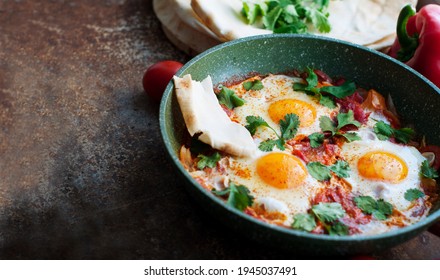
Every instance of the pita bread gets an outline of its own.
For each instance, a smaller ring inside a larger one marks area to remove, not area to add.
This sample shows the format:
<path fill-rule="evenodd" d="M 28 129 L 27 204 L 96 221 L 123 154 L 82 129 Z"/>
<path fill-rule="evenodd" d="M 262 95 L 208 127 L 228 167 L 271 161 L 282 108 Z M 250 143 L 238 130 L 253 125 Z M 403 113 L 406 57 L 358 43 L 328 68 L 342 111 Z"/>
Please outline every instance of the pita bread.
<path fill-rule="evenodd" d="M 393 40 L 388 40 L 389 37 L 394 37 L 397 19 L 400 11 L 403 6 L 409 3 L 415 5 L 418 0 L 395 0 L 391 1 L 383 0 L 331 0 L 329 7 L 329 21 L 332 27 L 332 32 L 325 34 L 317 32 L 315 34 L 339 39 L 366 46 L 377 48 L 382 48 L 392 44 Z M 191 5 L 194 11 L 208 28 L 214 32 L 221 40 L 227 41 L 249 36 L 255 35 L 272 33 L 272 31 L 259 28 L 255 26 L 247 25 L 240 13 L 242 6 L 242 0 L 192 0 Z"/>
<path fill-rule="evenodd" d="M 174 9 L 177 14 L 181 20 L 187 24 L 190 27 L 200 32 L 210 36 L 215 39 L 218 40 L 220 39 L 209 29 L 203 24 L 202 24 L 200 19 L 198 17 L 193 10 L 191 6 L 191 0 L 172 0 L 173 3 L 172 7 L 176 7 Z"/>
<path fill-rule="evenodd" d="M 245 37 L 264 34 L 271 34 L 272 31 L 259 28 L 246 24 L 240 13 L 242 6 L 242 0 L 218 0 L 214 1 L 210 0 L 192 0 L 191 5 L 194 11 L 205 25 L 223 41 L 229 41 L 240 38 Z"/>
<path fill-rule="evenodd" d="M 221 107 L 213 90 L 213 85 L 210 75 L 201 82 L 192 80 L 191 75 L 188 74 L 181 78 L 174 76 L 174 80 L 177 98 L 187 129 L 191 136 L 201 133 L 198 139 L 214 148 L 239 157 L 249 157 L 256 154 L 257 148 L 249 131 L 243 126 L 230 120 L 226 113 Z"/>
<path fill-rule="evenodd" d="M 180 49 L 191 55 L 197 54 L 206 50 L 220 43 L 219 41 L 204 33 L 192 28 L 180 19 L 174 9 L 170 9 L 174 0 L 153 0 L 153 7 L 156 14 L 163 27 L 165 34 L 170 40 L 175 45 Z"/>

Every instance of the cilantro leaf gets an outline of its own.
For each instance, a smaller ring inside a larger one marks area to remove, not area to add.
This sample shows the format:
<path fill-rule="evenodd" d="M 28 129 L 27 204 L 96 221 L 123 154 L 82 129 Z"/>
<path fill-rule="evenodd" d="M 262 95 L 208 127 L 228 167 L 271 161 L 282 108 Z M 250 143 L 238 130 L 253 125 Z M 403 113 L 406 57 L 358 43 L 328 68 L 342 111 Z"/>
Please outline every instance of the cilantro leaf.
<path fill-rule="evenodd" d="M 336 163 L 329 167 L 329 169 L 333 172 L 339 177 L 344 178 L 348 178 L 349 176 L 349 171 L 351 171 L 349 164 L 345 161 L 341 160 L 338 160 Z"/>
<path fill-rule="evenodd" d="M 420 191 L 419 189 L 413 188 L 414 189 L 409 189 L 405 192 L 404 197 L 407 201 L 411 201 L 410 202 L 419 198 L 421 198 L 425 196 L 424 192 Z"/>
<path fill-rule="evenodd" d="M 331 177 L 331 175 L 329 167 L 319 162 L 311 162 L 306 165 L 308 171 L 312 177 L 320 181 L 322 181 L 329 180 Z"/>
<path fill-rule="evenodd" d="M 337 130 L 339 130 L 345 126 L 348 125 L 353 125 L 357 127 L 360 127 L 361 125 L 359 122 L 354 119 L 354 114 L 352 110 L 350 110 L 346 113 L 340 113 L 337 115 L 337 119 L 338 123 Z"/>
<path fill-rule="evenodd" d="M 269 125 L 262 117 L 258 116 L 248 116 L 247 115 L 246 120 L 248 124 L 244 127 L 252 134 L 250 135 L 254 135 L 255 134 L 258 127 L 262 126 L 266 127 L 271 128 Z"/>
<path fill-rule="evenodd" d="M 391 126 L 386 123 L 382 121 L 380 121 L 376 123 L 374 127 L 374 131 L 377 136 L 379 140 L 387 140 L 393 135 L 394 131 L 394 130 Z"/>
<path fill-rule="evenodd" d="M 302 214 L 297 214 L 293 217 L 294 221 L 292 224 L 292 228 L 301 230 L 309 232 L 313 230 L 316 226 L 315 218 L 313 215 L 309 214 L 304 214 L 300 213 Z"/>
<path fill-rule="evenodd" d="M 346 81 L 345 83 L 340 86 L 326 86 L 321 88 L 320 91 L 328 93 L 338 98 L 344 98 L 353 94 L 356 90 L 356 86 L 354 82 L 350 82 Z"/>
<path fill-rule="evenodd" d="M 217 163 L 221 158 L 220 154 L 217 152 L 216 152 L 210 156 L 206 156 L 202 154 L 199 154 L 197 158 L 199 159 L 198 163 L 197 164 L 198 169 L 202 170 L 207 167 L 209 168 L 213 168 L 215 167 Z"/>
<path fill-rule="evenodd" d="M 426 160 L 422 162 L 421 168 L 421 172 L 420 172 L 422 176 L 426 178 L 433 179 L 438 178 L 439 176 L 438 172 L 432 167 L 430 166 L 428 161 Z"/>
<path fill-rule="evenodd" d="M 410 128 L 403 128 L 399 129 L 395 129 L 394 132 L 394 136 L 397 141 L 401 143 L 407 144 L 414 135 L 414 131 Z"/>
<path fill-rule="evenodd" d="M 349 234 L 349 230 L 348 226 L 340 222 L 336 222 L 330 227 L 329 231 L 329 235 L 333 236 L 337 235 L 338 236 L 345 236 Z"/>
<path fill-rule="evenodd" d="M 377 210 L 373 212 L 373 216 L 377 218 L 376 219 L 380 220 L 384 220 L 388 217 L 387 216 L 391 215 L 393 211 L 393 207 L 390 203 L 386 202 L 382 199 L 379 199 L 377 202 Z"/>
<path fill-rule="evenodd" d="M 319 220 L 323 222 L 332 222 L 344 216 L 346 212 L 345 211 L 342 207 L 340 203 L 332 202 L 334 203 L 322 203 L 312 206 L 312 211 Z"/>
<path fill-rule="evenodd" d="M 248 24 L 253 24 L 261 17 L 264 28 L 275 31 L 274 33 L 284 32 L 289 33 L 307 33 L 309 28 L 308 26 L 309 22 L 314 28 L 322 32 L 329 32 L 331 28 L 328 19 L 328 12 L 325 11 L 329 5 L 328 1 L 309 1 L 287 0 L 272 0 L 270 1 L 260 1 L 256 3 L 253 3 L 249 1 L 243 1 L 242 15 L 243 15 Z"/>
<path fill-rule="evenodd" d="M 332 133 L 332 137 L 336 132 L 336 126 L 334 122 L 328 117 L 327 116 L 323 116 L 319 118 L 320 123 L 320 127 L 323 132 L 330 132 Z"/>
<path fill-rule="evenodd" d="M 247 1 L 243 1 L 242 15 L 246 18 L 248 24 L 254 24 L 258 17 L 262 15 L 262 10 L 260 5 L 258 4 L 248 3 Z"/>
<path fill-rule="evenodd" d="M 299 125 L 300 123 L 298 115 L 294 114 L 287 114 L 284 119 L 279 121 L 281 132 L 281 138 L 288 140 L 294 137 L 298 130 Z"/>
<path fill-rule="evenodd" d="M 312 133 L 312 134 L 308 136 L 308 137 L 310 141 L 310 146 L 313 148 L 317 148 L 321 146 L 323 144 L 325 136 L 321 133 Z"/>
<path fill-rule="evenodd" d="M 242 185 L 235 185 L 234 183 L 230 183 L 229 187 L 221 191 L 212 190 L 212 193 L 218 196 L 224 196 L 228 195 L 227 205 L 229 205 L 241 211 L 243 211 L 246 207 L 251 206 L 252 206 L 254 199 L 254 198 L 250 193 L 249 189 L 246 187 Z"/>
<path fill-rule="evenodd" d="M 263 84 L 262 84 L 261 80 L 256 80 L 252 81 L 247 81 L 243 83 L 243 86 L 245 90 L 260 90 L 264 88 Z"/>
<path fill-rule="evenodd" d="M 367 214 L 371 214 L 378 220 L 386 220 L 388 216 L 392 214 L 393 210 L 393 206 L 391 204 L 387 202 L 382 199 L 376 200 L 370 196 L 361 196 L 353 198 L 355 203 L 363 212 Z"/>
<path fill-rule="evenodd" d="M 319 162 L 309 162 L 306 166 L 310 175 L 314 178 L 320 181 L 330 180 L 331 176 L 332 176 L 330 171 L 334 172 L 336 176 L 344 178 L 348 178 L 350 174 L 349 173 L 351 170 L 349 165 L 346 161 L 340 160 L 334 164 L 330 166 L 325 165 Z"/>
<path fill-rule="evenodd" d="M 268 152 L 272 151 L 275 146 L 280 147 L 279 145 L 279 143 L 277 143 L 277 140 L 272 139 L 268 139 L 260 143 L 258 147 L 261 151 Z M 284 146 L 281 147 L 280 150 L 284 150 Z"/>
<path fill-rule="evenodd" d="M 330 96 L 326 96 L 322 95 L 321 96 L 319 100 L 319 103 L 324 106 L 328 108 L 332 109 L 336 108 L 336 104 L 334 100 Z"/>
<path fill-rule="evenodd" d="M 359 140 L 361 140 L 361 138 L 357 133 L 351 132 L 347 132 L 349 133 L 337 133 L 337 135 L 342 136 L 348 141 L 346 142 L 351 142 Z"/>
<path fill-rule="evenodd" d="M 217 96 L 218 99 L 220 104 L 224 105 L 228 108 L 231 109 L 244 105 L 245 101 L 236 95 L 235 91 L 232 90 L 224 86 L 221 86 L 221 90 L 219 94 Z"/>
<path fill-rule="evenodd" d="M 263 151 L 267 152 L 272 151 L 276 145 L 280 150 L 284 150 L 285 141 L 290 139 L 294 137 L 297 132 L 299 125 L 299 117 L 295 114 L 287 114 L 284 119 L 280 120 L 279 125 L 280 123 L 281 136 L 270 126 L 268 124 L 263 118 L 255 116 L 247 116 L 246 119 L 249 124 L 245 126 L 253 136 L 259 126 L 265 126 L 269 128 L 274 131 L 278 138 L 279 139 L 268 139 L 260 143 L 258 148 Z"/>
<path fill-rule="evenodd" d="M 360 196 L 354 198 L 354 201 L 358 208 L 359 207 L 364 213 L 368 214 L 371 214 L 375 211 L 377 207 L 377 203 L 375 199 L 370 196 Z"/>
<path fill-rule="evenodd" d="M 407 128 L 395 129 L 393 128 L 388 124 L 382 121 L 380 121 L 376 123 L 374 127 L 374 131 L 377 136 L 379 140 L 387 140 L 391 137 L 394 137 L 398 142 L 407 144 L 412 137 L 413 137 L 414 133 L 414 132 L 411 128 Z"/>

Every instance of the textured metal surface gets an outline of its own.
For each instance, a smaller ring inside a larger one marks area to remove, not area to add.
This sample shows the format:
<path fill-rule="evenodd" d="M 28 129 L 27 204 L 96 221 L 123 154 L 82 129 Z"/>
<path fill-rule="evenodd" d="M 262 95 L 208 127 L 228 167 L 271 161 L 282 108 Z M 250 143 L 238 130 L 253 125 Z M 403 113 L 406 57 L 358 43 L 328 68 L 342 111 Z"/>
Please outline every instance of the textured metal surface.
<path fill-rule="evenodd" d="M 10 1 L 0 0 L 0 259 L 242 259 L 291 258 L 295 255 L 259 246 L 223 229 L 214 218 L 207 217 L 182 188 L 182 184 L 173 174 L 174 170 L 165 156 L 159 133 L 158 106 L 146 97 L 142 90 L 141 79 L 145 68 L 159 60 L 170 59 L 184 62 L 189 59 L 166 39 L 153 12 L 151 1 L 135 0 Z M 439 258 L 440 242 L 438 237 L 427 233 L 383 254 L 377 258 Z"/>

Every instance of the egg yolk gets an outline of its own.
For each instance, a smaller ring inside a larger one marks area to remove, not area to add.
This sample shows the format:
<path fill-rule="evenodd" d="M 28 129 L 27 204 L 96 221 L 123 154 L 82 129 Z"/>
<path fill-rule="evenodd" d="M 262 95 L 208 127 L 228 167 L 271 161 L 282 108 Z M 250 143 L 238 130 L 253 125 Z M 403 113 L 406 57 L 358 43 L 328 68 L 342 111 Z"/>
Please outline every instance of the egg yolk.
<path fill-rule="evenodd" d="M 300 127 L 307 127 L 313 124 L 316 118 L 316 111 L 313 105 L 303 101 L 294 99 L 284 99 L 271 103 L 268 110 L 268 114 L 275 123 L 279 123 L 280 119 L 284 119 L 285 115 L 294 113 L 299 116 L 300 122 Z"/>
<path fill-rule="evenodd" d="M 370 152 L 362 156 L 358 161 L 357 166 L 360 174 L 365 178 L 395 183 L 399 182 L 405 178 L 408 174 L 408 168 L 406 164 L 402 159 L 395 155 L 387 152 Z"/>
<path fill-rule="evenodd" d="M 296 187 L 300 185 L 305 179 L 307 175 L 306 169 L 300 159 L 292 155 L 281 153 L 271 153 L 262 157 L 257 161 L 256 168 L 257 173 L 264 182 L 276 188 L 280 189 L 284 189 Z"/>

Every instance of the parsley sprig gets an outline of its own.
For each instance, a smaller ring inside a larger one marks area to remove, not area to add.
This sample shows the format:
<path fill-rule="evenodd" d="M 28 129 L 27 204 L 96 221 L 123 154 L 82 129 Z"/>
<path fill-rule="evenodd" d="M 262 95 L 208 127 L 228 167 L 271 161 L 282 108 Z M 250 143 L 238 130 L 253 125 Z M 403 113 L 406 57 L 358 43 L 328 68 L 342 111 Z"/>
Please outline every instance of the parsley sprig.
<path fill-rule="evenodd" d="M 393 206 L 389 203 L 383 200 L 384 199 L 375 200 L 373 197 L 369 196 L 360 196 L 354 198 L 354 201 L 357 206 L 358 207 L 366 214 L 372 214 L 376 219 L 381 220 L 385 220 L 392 214 L 393 210 Z"/>
<path fill-rule="evenodd" d="M 378 121 L 375 125 L 374 127 L 374 131 L 377 136 L 379 140 L 387 140 L 391 137 L 395 137 L 396 141 L 402 143 L 407 144 L 414 135 L 414 131 L 410 128 L 405 128 L 395 129 L 393 128 L 388 124 L 382 121 Z"/>
<path fill-rule="evenodd" d="M 294 216 L 294 220 L 292 224 L 292 228 L 300 230 L 309 232 L 316 228 L 316 220 L 320 221 L 326 229 L 330 235 L 348 235 L 348 226 L 337 220 L 345 216 L 346 213 L 340 203 L 333 202 L 331 203 L 320 203 L 313 206 L 310 213 L 301 213 Z"/>
<path fill-rule="evenodd" d="M 220 86 L 221 90 L 217 96 L 218 99 L 220 104 L 225 105 L 227 108 L 232 109 L 244 105 L 245 101 L 245 100 L 237 96 L 234 90 L 232 90 L 222 85 Z"/>
<path fill-rule="evenodd" d="M 254 197 L 250 194 L 250 192 L 248 188 L 242 185 L 237 185 L 231 182 L 228 187 L 223 190 L 220 191 L 212 190 L 212 193 L 216 195 L 221 197 L 226 196 L 228 197 L 227 202 L 226 204 L 231 206 L 241 211 L 242 211 L 247 208 L 245 207 L 252 206 L 254 201 Z"/>
<path fill-rule="evenodd" d="M 307 84 L 299 83 L 294 83 L 293 88 L 294 90 L 303 91 L 309 94 L 317 97 L 321 105 L 325 106 L 332 109 L 336 107 L 336 104 L 333 97 L 340 98 L 344 98 L 353 94 L 356 90 L 356 86 L 354 82 L 347 81 L 343 84 L 339 86 L 325 86 L 318 89 L 318 78 L 315 72 L 311 68 L 307 67 L 305 71 L 309 74 L 306 79 Z M 326 93 L 328 95 L 323 95 L 322 93 Z"/>
<path fill-rule="evenodd" d="M 243 4 L 242 13 L 248 24 L 253 24 L 257 21 L 261 20 L 265 28 L 271 30 L 275 33 L 306 33 L 309 31 L 308 24 L 310 23 L 318 30 L 323 33 L 327 33 L 330 32 L 331 28 L 328 18 L 328 14 L 327 9 L 329 4 L 329 0 L 275 0 L 261 1 L 257 3 L 243 0 Z"/>
<path fill-rule="evenodd" d="M 346 161 L 340 160 L 339 160 L 334 164 L 330 166 L 326 165 L 325 165 L 319 162 L 310 162 L 306 165 L 310 175 L 316 179 L 320 181 L 323 181 L 331 179 L 331 172 L 335 173 L 336 176 L 344 178 L 348 178 L 349 177 L 349 173 L 351 170 L 349 165 Z"/>
<path fill-rule="evenodd" d="M 260 143 L 258 148 L 263 151 L 267 152 L 272 150 L 276 146 L 281 150 L 285 150 L 284 146 L 286 141 L 293 138 L 296 134 L 300 123 L 299 118 L 296 114 L 287 114 L 283 119 L 279 121 L 280 129 L 281 134 L 278 134 L 276 130 L 271 127 L 262 117 L 258 116 L 246 116 L 247 125 L 245 127 L 250 131 L 251 135 L 255 134 L 258 127 L 266 127 L 272 130 L 276 135 L 278 139 L 268 139 Z"/>

